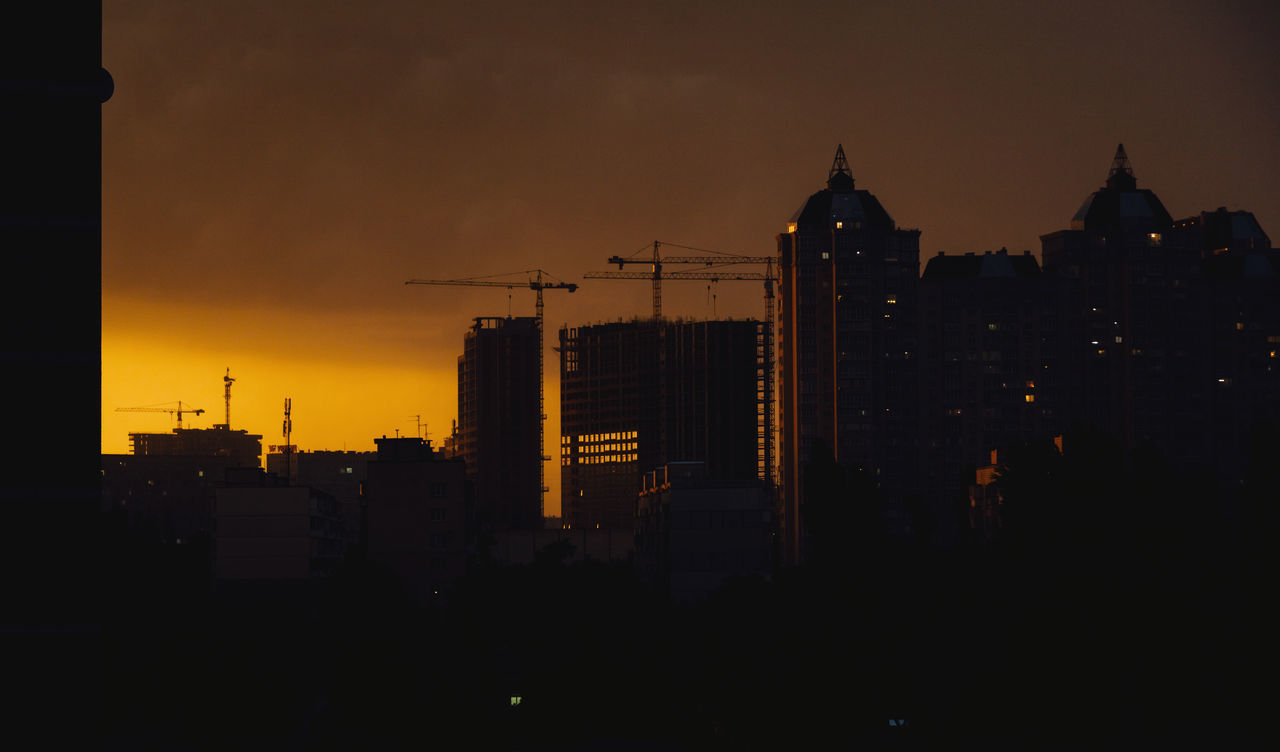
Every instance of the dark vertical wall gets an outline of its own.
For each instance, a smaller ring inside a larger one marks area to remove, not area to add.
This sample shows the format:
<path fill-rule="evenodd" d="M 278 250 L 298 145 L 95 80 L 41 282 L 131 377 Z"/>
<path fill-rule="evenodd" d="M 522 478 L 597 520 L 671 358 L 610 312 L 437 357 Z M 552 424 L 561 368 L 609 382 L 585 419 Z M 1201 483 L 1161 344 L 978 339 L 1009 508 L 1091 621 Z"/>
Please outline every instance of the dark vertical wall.
<path fill-rule="evenodd" d="M 0 17 L 0 249 L 3 258 L 3 332 L 0 353 L 4 392 L 0 535 L 0 625 L 5 633 L 0 649 L 8 684 L 18 690 L 6 716 L 39 729 L 41 746 L 52 746 L 69 734 L 91 734 L 96 726 L 92 700 L 99 691 L 98 594 L 95 523 L 100 506 L 101 110 L 113 87 L 101 64 L 101 9 L 99 3 L 79 1 L 6 3 Z M 6 735 L 23 739 L 21 730 L 9 727 Z"/>
<path fill-rule="evenodd" d="M 3 548 L 7 556 L 38 559 L 40 567 L 23 566 L 24 581 L 14 584 L 31 608 L 44 607 L 64 613 L 78 609 L 64 591 L 54 597 L 49 587 L 76 588 L 75 562 L 99 506 L 101 270 L 101 106 L 113 90 L 110 78 L 101 67 L 101 9 L 95 2 L 10 4 L 0 21 L 3 64 L 0 70 L 0 147 L 4 152 L 0 186 L 0 250 L 5 264 L 3 363 L 5 394 L 4 456 L 8 467 L 0 483 L 0 496 L 6 505 Z M 49 583 L 34 582 L 33 574 L 40 573 Z"/>
<path fill-rule="evenodd" d="M 460 452 L 467 464 L 467 475 L 475 484 L 477 523 L 482 532 L 541 529 L 543 513 L 539 469 L 542 453 L 540 439 L 538 335 L 537 320 L 530 317 L 512 318 L 480 318 L 464 338 L 464 351 L 459 360 L 458 421 Z"/>

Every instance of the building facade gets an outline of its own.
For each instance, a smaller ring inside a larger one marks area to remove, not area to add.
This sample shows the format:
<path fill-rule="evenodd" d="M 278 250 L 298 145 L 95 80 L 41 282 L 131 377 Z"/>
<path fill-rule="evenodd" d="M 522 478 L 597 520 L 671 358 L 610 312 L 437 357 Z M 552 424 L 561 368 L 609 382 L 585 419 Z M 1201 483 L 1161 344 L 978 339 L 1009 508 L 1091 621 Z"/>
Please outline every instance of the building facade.
<path fill-rule="evenodd" d="M 256 468 L 234 468 L 226 474 L 226 485 L 217 489 L 214 510 L 214 581 L 304 581 L 332 575 L 341 564 L 344 551 L 341 510 L 334 497 L 315 489 L 288 485 L 285 480 Z"/>
<path fill-rule="evenodd" d="M 488 534 L 506 530 L 534 530 L 542 527 L 542 444 L 540 402 L 541 377 L 539 351 L 541 340 L 536 317 L 501 318 L 479 316 L 464 337 L 464 350 L 458 361 L 458 421 L 454 453 L 466 461 L 466 472 L 475 489 L 475 511 L 478 530 Z"/>
<path fill-rule="evenodd" d="M 702 462 L 673 463 L 646 474 L 644 489 L 638 497 L 635 564 L 641 578 L 678 602 L 697 601 L 719 588 L 731 577 L 769 577 L 773 568 L 773 502 L 764 482 L 758 480 L 718 481 L 707 479 Z"/>
<path fill-rule="evenodd" d="M 1118 148 L 1103 187 L 1088 195 L 1067 229 L 1042 236 L 1041 265 L 1029 253 L 939 254 L 919 278 L 918 231 L 899 229 L 873 194 L 857 189 L 839 148 L 825 188 L 808 199 L 778 238 L 781 297 L 779 363 L 782 503 L 779 517 L 785 563 L 802 563 L 805 544 L 805 467 L 823 446 L 848 470 L 865 469 L 880 487 L 888 529 L 946 546 L 964 539 L 971 474 L 995 451 L 1026 440 L 1047 439 L 1078 425 L 1113 436 L 1125 451 L 1151 448 L 1175 466 L 1213 472 L 1227 488 L 1242 480 L 1253 435 L 1264 422 L 1280 422 L 1280 258 L 1252 213 L 1222 208 L 1175 221 L 1153 191 L 1140 188 L 1122 145 Z"/>
<path fill-rule="evenodd" d="M 1140 189 L 1122 144 L 1117 150 L 1104 187 L 1087 197 L 1068 229 L 1042 236 L 1043 268 L 1055 290 L 1060 332 L 1059 367 L 1050 369 L 1046 381 L 1067 424 L 1085 424 L 1115 436 L 1125 448 L 1152 447 L 1178 466 L 1198 467 L 1238 480 L 1251 426 L 1259 420 L 1277 421 L 1277 372 L 1274 352 L 1280 336 L 1276 254 L 1252 213 L 1219 209 L 1175 222 L 1153 191 Z"/>
<path fill-rule="evenodd" d="M 894 493 L 887 495 L 886 512 L 895 528 L 905 525 L 905 501 L 916 489 L 917 389 L 917 286 L 919 275 L 919 230 L 899 228 L 874 194 L 857 188 L 842 147 L 838 147 L 825 188 L 809 197 L 789 220 L 785 233 L 777 236 L 781 302 L 778 356 L 781 427 L 779 480 L 783 489 L 780 516 L 784 562 L 799 563 L 803 545 L 804 499 L 803 469 L 821 443 L 844 465 L 864 469 Z"/>
<path fill-rule="evenodd" d="M 757 388 L 763 366 L 757 345 L 761 331 L 758 321 L 671 321 L 650 319 L 560 329 L 562 514 L 566 527 L 632 530 L 643 474 L 673 461 L 704 461 L 708 477 L 724 480 L 757 479 L 762 400 Z"/>
<path fill-rule="evenodd" d="M 233 458 L 238 466 L 249 467 L 262 467 L 262 435 L 249 434 L 246 430 L 231 430 L 222 425 L 208 429 L 175 429 L 170 433 L 129 433 L 129 439 L 133 455 L 193 455 L 206 456 L 221 455 Z"/>
<path fill-rule="evenodd" d="M 950 255 L 941 253 L 928 260 L 919 284 L 920 366 L 920 482 L 923 502 L 915 524 L 937 544 L 947 546 L 961 540 L 970 526 L 966 502 L 975 467 L 988 458 L 991 450 L 1042 436 L 1056 424 L 1052 395 L 1045 395 L 1045 373 L 1050 369 L 1055 345 L 1053 307 L 1046 302 L 1044 280 L 1038 263 L 1029 251 L 1014 255 L 1004 251 Z"/>
<path fill-rule="evenodd" d="M 365 537 L 368 561 L 393 573 L 400 581 L 409 595 L 421 603 L 428 603 L 445 594 L 449 586 L 465 572 L 469 539 L 469 509 L 466 473 L 463 461 L 445 456 L 421 438 L 384 438 L 376 439 L 377 459 L 368 462 L 365 489 Z"/>

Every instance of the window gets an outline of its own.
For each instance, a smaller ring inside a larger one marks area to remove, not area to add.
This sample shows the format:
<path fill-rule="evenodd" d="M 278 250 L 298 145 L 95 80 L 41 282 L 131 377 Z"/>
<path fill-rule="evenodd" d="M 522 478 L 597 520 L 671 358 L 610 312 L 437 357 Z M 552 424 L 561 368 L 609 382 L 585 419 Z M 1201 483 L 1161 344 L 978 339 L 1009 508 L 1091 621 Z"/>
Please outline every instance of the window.
<path fill-rule="evenodd" d="M 431 498 L 444 498 L 447 493 L 447 485 L 442 482 L 432 482 L 429 488 Z"/>

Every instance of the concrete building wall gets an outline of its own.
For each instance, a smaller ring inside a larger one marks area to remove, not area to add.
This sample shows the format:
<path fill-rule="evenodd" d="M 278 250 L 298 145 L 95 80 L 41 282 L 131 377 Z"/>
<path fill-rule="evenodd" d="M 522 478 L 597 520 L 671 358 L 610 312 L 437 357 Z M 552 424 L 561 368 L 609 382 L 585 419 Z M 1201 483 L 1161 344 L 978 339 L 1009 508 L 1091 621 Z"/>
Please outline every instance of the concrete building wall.
<path fill-rule="evenodd" d="M 336 501 L 328 495 L 305 486 L 227 486 L 217 490 L 214 508 L 214 575 L 216 580 L 300 580 L 332 574 L 340 563 L 342 552 L 342 536 L 340 510 Z"/>
<path fill-rule="evenodd" d="M 170 433 L 130 433 L 129 436 L 133 455 L 224 455 L 234 458 L 241 467 L 262 467 L 261 435 L 248 434 L 246 430 L 234 430 L 218 427 L 209 429 L 175 429 Z"/>
<path fill-rule="evenodd" d="M 499 318 L 480 317 L 465 335 L 463 353 L 458 360 L 458 395 L 457 454 L 466 461 L 467 473 L 475 488 L 476 524 L 488 533 L 511 529 L 533 530 L 542 526 L 541 426 L 539 353 L 540 335 L 535 317 Z"/>
<path fill-rule="evenodd" d="M 571 528 L 633 530 L 636 496 L 642 488 L 642 474 L 673 460 L 705 461 L 710 476 L 741 481 L 758 477 L 761 397 L 756 391 L 762 365 L 757 348 L 761 325 L 755 321 L 633 321 L 561 329 L 561 453 L 562 507 L 565 524 Z"/>
<path fill-rule="evenodd" d="M 378 458 L 368 463 L 365 497 L 367 557 L 374 564 L 385 567 L 396 575 L 410 594 L 422 602 L 428 602 L 464 573 L 469 543 L 469 507 L 465 466 L 462 460 L 446 458 L 421 439 L 413 438 L 384 439 L 377 439 Z"/>
<path fill-rule="evenodd" d="M 773 568 L 774 532 L 772 500 L 761 482 L 719 482 L 706 478 L 701 463 L 674 463 L 647 475 L 645 489 L 639 496 L 636 541 L 636 566 L 641 578 L 668 592 L 677 602 L 688 602 L 705 597 L 734 576 L 769 576 Z"/>

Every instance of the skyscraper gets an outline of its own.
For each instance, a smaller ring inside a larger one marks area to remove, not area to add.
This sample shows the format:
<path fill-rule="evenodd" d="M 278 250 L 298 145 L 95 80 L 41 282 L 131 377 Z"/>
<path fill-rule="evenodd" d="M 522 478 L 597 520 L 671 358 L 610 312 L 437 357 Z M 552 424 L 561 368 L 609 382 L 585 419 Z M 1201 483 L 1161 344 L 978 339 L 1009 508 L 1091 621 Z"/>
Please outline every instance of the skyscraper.
<path fill-rule="evenodd" d="M 1261 418 L 1276 420 L 1278 368 L 1273 354 L 1280 339 L 1280 309 L 1276 302 L 1277 259 L 1267 236 L 1251 213 L 1221 209 L 1174 222 L 1156 194 L 1139 186 L 1122 144 L 1117 149 L 1104 186 L 1087 197 L 1067 229 L 1041 236 L 1044 271 L 1056 290 L 1060 332 L 1059 365 L 1046 371 L 1045 387 L 1067 422 L 1090 425 L 1114 436 L 1127 449 L 1152 446 L 1178 465 L 1204 464 L 1238 479 L 1250 424 Z"/>
<path fill-rule="evenodd" d="M 474 485 L 476 524 L 479 532 L 540 529 L 542 522 L 542 500 L 539 390 L 541 375 L 539 368 L 539 329 L 535 317 L 477 317 L 464 338 L 464 351 L 458 360 L 458 435 L 457 454 L 465 460 L 467 476 Z"/>
<path fill-rule="evenodd" d="M 864 469 L 896 496 L 888 499 L 890 515 L 900 515 L 901 501 L 915 485 L 917 451 L 916 317 L 920 230 L 899 228 L 874 194 L 857 188 L 842 147 L 838 145 L 825 188 L 809 197 L 791 218 L 778 240 L 781 299 L 779 351 L 781 436 L 780 482 L 784 491 L 780 516 L 784 562 L 800 562 L 803 543 L 803 470 L 820 442 L 846 467 Z"/>

